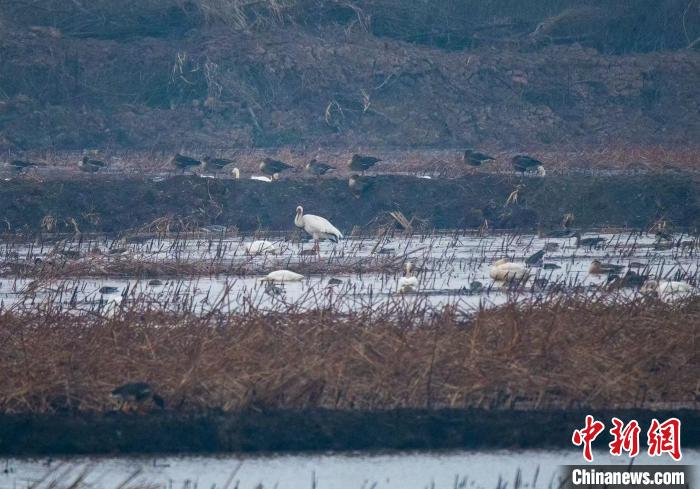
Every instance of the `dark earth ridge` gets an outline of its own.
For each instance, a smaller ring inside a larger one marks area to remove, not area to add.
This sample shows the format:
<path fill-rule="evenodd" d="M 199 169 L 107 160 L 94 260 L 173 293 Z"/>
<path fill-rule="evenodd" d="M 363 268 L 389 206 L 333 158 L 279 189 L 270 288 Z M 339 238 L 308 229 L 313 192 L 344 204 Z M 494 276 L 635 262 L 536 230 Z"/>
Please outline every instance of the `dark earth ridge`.
<path fill-rule="evenodd" d="M 0 218 L 7 232 L 41 232 L 44 218 L 51 215 L 57 224 L 54 231 L 74 233 L 73 218 L 81 231 L 115 233 L 148 225 L 159 218 L 170 217 L 195 229 L 207 225 L 235 226 L 240 232 L 292 230 L 295 207 L 302 204 L 306 212 L 326 217 L 347 235 L 355 228 L 389 223 L 388 212 L 399 211 L 423 230 L 477 228 L 487 219 L 491 229 L 517 229 L 527 231 L 558 226 L 564 213 L 575 213 L 575 228 L 623 227 L 642 229 L 661 219 L 681 228 L 692 230 L 700 226 L 700 180 L 695 174 L 657 174 L 604 176 L 573 175 L 523 179 L 507 175 L 480 175 L 451 179 L 423 179 L 407 176 L 377 175 L 375 185 L 359 198 L 353 197 L 345 179 L 289 179 L 269 184 L 252 180 L 230 180 L 177 176 L 158 182 L 142 178 L 108 176 L 39 182 L 27 178 L 0 182 Z M 517 185 L 524 185 L 519 191 L 517 204 L 505 204 Z"/>
<path fill-rule="evenodd" d="M 678 417 L 682 422 L 682 448 L 700 447 L 700 413 L 696 410 L 653 411 L 641 410 L 579 411 L 525 411 L 470 409 L 402 409 L 383 411 L 344 411 L 315 409 L 297 411 L 246 411 L 235 413 L 213 413 L 187 415 L 167 413 L 141 415 L 117 413 L 72 416 L 68 414 L 40 415 L 0 415 L 0 454 L 16 456 L 31 456 L 92 454 L 186 453 L 340 451 L 397 449 L 402 450 L 530 448 L 571 448 L 571 432 L 582 427 L 587 413 L 609 426 L 613 415 L 627 422 L 636 418 L 645 433 L 653 417 L 663 421 L 670 417 Z M 600 436 L 594 445 L 600 447 L 608 441 L 607 436 Z"/>

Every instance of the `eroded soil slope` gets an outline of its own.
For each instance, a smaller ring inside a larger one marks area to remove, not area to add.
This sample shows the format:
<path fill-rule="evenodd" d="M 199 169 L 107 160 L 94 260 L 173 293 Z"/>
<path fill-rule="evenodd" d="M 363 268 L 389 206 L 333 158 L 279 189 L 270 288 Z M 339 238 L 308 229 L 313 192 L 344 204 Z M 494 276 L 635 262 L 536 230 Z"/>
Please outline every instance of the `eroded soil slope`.
<path fill-rule="evenodd" d="M 483 145 L 504 149 L 529 149 L 570 144 L 605 146 L 611 143 L 685 145 L 700 137 L 700 55 L 693 40 L 700 35 L 700 7 L 683 1 L 645 2 L 540 2 L 525 8 L 518 2 L 428 2 L 364 1 L 351 5 L 306 0 L 279 2 L 152 1 L 150 2 L 44 2 L 41 6 L 4 2 L 0 16 L 0 147 L 12 149 L 155 148 L 262 146 L 375 146 L 394 147 Z"/>

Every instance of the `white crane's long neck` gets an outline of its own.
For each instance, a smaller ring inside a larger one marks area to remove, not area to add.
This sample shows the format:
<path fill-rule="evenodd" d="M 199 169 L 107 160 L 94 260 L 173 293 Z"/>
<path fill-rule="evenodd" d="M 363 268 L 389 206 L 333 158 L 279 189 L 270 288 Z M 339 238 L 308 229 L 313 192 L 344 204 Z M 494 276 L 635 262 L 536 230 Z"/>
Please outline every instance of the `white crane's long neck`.
<path fill-rule="evenodd" d="M 302 213 L 297 213 L 295 217 L 294 222 L 295 226 L 299 227 L 300 228 L 304 228 L 303 215 Z"/>

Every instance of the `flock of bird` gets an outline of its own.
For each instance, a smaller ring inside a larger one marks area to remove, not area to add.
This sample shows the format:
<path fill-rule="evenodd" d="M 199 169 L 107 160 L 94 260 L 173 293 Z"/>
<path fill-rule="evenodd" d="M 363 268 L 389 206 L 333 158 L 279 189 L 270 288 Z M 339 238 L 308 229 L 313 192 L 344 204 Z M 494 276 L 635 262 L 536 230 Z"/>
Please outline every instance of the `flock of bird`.
<path fill-rule="evenodd" d="M 630 270 L 624 276 L 620 277 L 623 266 L 592 260 L 589 269 L 589 274 L 607 274 L 613 286 L 637 285 L 647 292 L 667 293 L 690 292 L 693 288 L 685 282 L 651 280 Z M 314 239 L 314 246 L 310 253 L 320 255 L 320 241 L 325 240 L 336 242 L 343 238 L 343 234 L 326 218 L 311 214 L 305 214 L 303 207 L 297 206 L 293 225 L 302 229 Z M 504 258 L 493 263 L 489 271 L 490 277 L 495 281 L 510 283 L 527 281 L 531 274 L 531 267 L 539 263 L 547 249 L 542 249 L 523 262 L 513 262 Z M 348 187 L 357 198 L 373 185 L 374 179 L 363 174 L 383 160 L 373 156 L 353 154 L 346 165 L 352 173 L 348 179 Z M 239 180 L 241 173 L 232 159 L 207 157 L 199 159 L 177 153 L 171 160 L 171 165 L 182 171 L 198 167 L 213 171 L 221 171 L 229 168 L 233 177 Z M 579 232 L 573 232 L 569 227 L 573 219 L 573 214 L 566 214 L 561 228 L 550 232 L 546 237 L 575 239 L 575 246 L 590 249 L 599 247 L 605 243 L 605 238 L 599 237 L 583 238 Z M 251 179 L 269 182 L 279 179 L 282 173 L 297 170 L 294 166 L 276 159 L 264 157 L 258 167 L 262 175 L 251 175 Z M 543 162 L 527 155 L 519 154 L 510 158 L 513 170 L 522 174 L 530 173 L 544 177 L 546 173 Z M 480 167 L 497 158 L 468 148 L 462 155 L 463 162 L 470 167 Z M 419 283 L 413 272 L 413 264 L 405 263 L 405 275 L 399 279 L 398 288 L 399 292 L 410 292 L 418 289 Z M 261 280 L 269 283 L 299 281 L 305 278 L 301 274 L 288 270 L 275 270 Z M 336 167 L 313 158 L 303 167 L 310 175 L 321 176 L 334 171 Z M 92 173 L 105 169 L 108 165 L 103 161 L 84 156 L 78 163 L 79 170 Z M 252 242 L 247 251 L 251 255 L 274 253 L 274 244 L 268 241 L 261 240 Z M 10 164 L 19 171 L 40 165 L 27 161 L 15 160 Z M 517 200 L 517 190 L 509 199 Z"/>
<path fill-rule="evenodd" d="M 680 294 L 691 294 L 695 288 L 683 281 L 655 280 L 632 268 L 643 268 L 642 264 L 633 262 L 627 266 L 603 262 L 593 258 L 588 269 L 590 275 L 607 275 L 606 287 L 610 290 L 614 290 L 631 287 L 640 289 L 645 293 L 651 293 L 664 297 Z M 552 263 L 544 263 L 545 253 L 559 250 L 559 243 L 550 242 L 520 263 L 504 258 L 497 260 L 490 266 L 489 275 L 494 282 L 510 285 L 524 285 L 533 274 L 533 269 L 540 266 L 546 270 L 559 269 L 559 265 Z M 294 222 L 295 226 L 303 230 L 314 239 L 313 253 L 320 255 L 319 241 L 326 240 L 336 243 L 344 236 L 330 221 L 323 217 L 304 213 L 304 209 L 298 205 Z M 562 229 L 550 233 L 554 238 L 575 239 L 575 247 L 589 250 L 604 247 L 607 240 L 601 236 L 582 238 L 580 232 L 573 232 L 569 227 L 574 218 L 573 214 L 565 214 L 562 224 Z M 419 280 L 414 274 L 413 264 L 407 261 L 404 265 L 404 275 L 398 279 L 397 291 L 402 293 L 413 292 L 419 290 Z M 304 275 L 288 270 L 275 270 L 262 279 L 267 284 L 300 281 L 304 279 Z M 250 244 L 246 250 L 249 255 L 275 254 L 277 250 L 273 242 L 258 240 Z M 656 245 L 663 243 L 667 236 L 662 232 L 658 232 Z M 629 268 L 625 274 L 621 274 L 625 268 Z M 470 290 L 474 289 L 471 283 Z"/>
<path fill-rule="evenodd" d="M 383 159 L 367 155 L 353 154 L 347 164 L 347 168 L 352 172 L 348 178 L 348 186 L 352 194 L 357 198 L 361 196 L 374 185 L 374 177 L 365 176 L 366 172 L 370 170 Z M 234 160 L 223 158 L 215 158 L 205 157 L 201 160 L 177 153 L 170 162 L 178 169 L 183 171 L 202 165 L 204 169 L 218 172 L 230 167 L 233 179 L 241 179 L 241 173 Z M 268 182 L 279 180 L 282 173 L 294 171 L 298 168 L 279 160 L 265 157 L 260 163 L 258 168 L 263 175 L 251 175 L 250 179 Z M 511 164 L 514 171 L 523 175 L 528 173 L 543 177 L 547 174 L 542 161 L 526 155 L 520 154 L 512 157 Z M 462 157 L 462 161 L 469 167 L 481 167 L 485 162 L 495 160 L 496 158 L 467 148 Z M 305 165 L 304 170 L 309 174 L 315 176 L 323 176 L 336 170 L 336 167 L 313 158 Z"/>
<path fill-rule="evenodd" d="M 590 264 L 588 272 L 593 275 L 607 275 L 611 287 L 638 286 L 645 293 L 652 293 L 661 297 L 691 293 L 694 289 L 689 283 L 679 281 L 655 280 L 631 270 L 622 275 L 625 265 L 606 263 L 594 258 Z M 496 261 L 489 267 L 489 276 L 492 280 L 506 284 L 519 283 L 524 284 L 531 277 L 534 267 L 543 266 L 542 260 L 549 248 L 544 248 L 521 262 L 512 261 L 504 257 Z M 336 243 L 343 238 L 343 233 L 327 219 L 318 215 L 306 214 L 302 206 L 297 206 L 293 223 L 314 240 L 313 254 L 320 255 L 320 241 L 326 240 Z M 160 409 L 164 408 L 164 400 L 145 382 L 131 382 L 115 388 L 110 395 L 120 403 L 121 411 L 133 404 L 140 407 L 149 402 Z M 364 174 L 382 160 L 376 157 L 354 154 L 346 165 L 352 173 L 348 179 L 348 187 L 357 198 L 373 186 L 374 180 Z M 177 153 L 171 160 L 171 165 L 182 171 L 200 167 L 217 173 L 229 168 L 234 179 L 241 179 L 241 173 L 232 159 L 207 157 L 199 159 Z M 591 249 L 605 245 L 605 238 L 597 237 L 583 238 L 579 232 L 572 232 L 570 226 L 574 215 L 568 214 L 564 218 L 562 228 L 550 232 L 548 237 L 575 239 L 575 246 Z M 250 179 L 268 182 L 278 180 L 283 173 L 293 171 L 297 168 L 280 160 L 267 157 L 260 162 L 258 169 L 263 175 L 251 175 Z M 543 177 L 547 174 L 542 162 L 526 155 L 515 155 L 511 160 L 512 169 L 520 174 L 530 173 Z M 290 270 L 283 269 L 270 272 L 260 280 L 274 293 L 278 283 L 303 281 L 303 275 Z M 404 265 L 404 275 L 398 279 L 397 288 L 398 293 L 416 292 L 420 287 L 419 279 L 414 275 L 414 265 L 408 260 Z M 475 168 L 481 167 L 497 159 L 489 155 L 469 149 L 463 153 L 462 160 L 468 166 Z M 245 250 L 250 255 L 276 254 L 277 249 L 273 242 L 263 240 L 255 240 Z M 323 176 L 336 170 L 334 166 L 313 158 L 305 165 L 304 170 L 313 176 Z M 78 163 L 78 168 L 83 172 L 96 173 L 107 168 L 108 164 L 103 161 L 85 156 Z M 9 165 L 19 172 L 43 165 L 23 160 L 14 160 Z M 470 291 L 482 288 L 478 281 L 470 284 Z M 104 286 L 99 292 L 104 294 L 115 292 Z M 553 250 L 559 246 L 555 243 L 550 243 Z M 512 198 L 517 199 L 517 193 Z"/>
<path fill-rule="evenodd" d="M 629 286 L 641 287 L 644 292 L 652 292 L 662 295 L 692 292 L 693 288 L 685 282 L 652 280 L 632 270 L 620 277 L 623 266 L 601 262 L 596 259 L 590 263 L 589 274 L 607 274 L 610 287 L 617 288 Z M 326 218 L 311 214 L 304 214 L 304 209 L 298 205 L 293 225 L 304 230 L 314 241 L 313 254 L 320 255 L 320 241 L 327 240 L 337 243 L 344 235 Z M 488 274 L 494 281 L 506 283 L 525 283 L 531 275 L 531 268 L 540 264 L 547 249 L 542 249 L 522 262 L 514 262 L 504 258 L 493 263 Z M 377 157 L 355 154 L 348 161 L 348 168 L 353 172 L 347 180 L 352 194 L 358 197 L 373 185 L 374 179 L 363 175 L 382 160 Z M 604 245 L 606 240 L 601 237 L 584 237 L 570 229 L 574 214 L 565 214 L 561 228 L 550 231 L 547 236 L 555 238 L 575 238 L 575 246 L 590 249 Z M 205 157 L 201 160 L 177 153 L 170 162 L 177 168 L 184 170 L 202 165 L 209 170 L 219 171 L 234 165 L 235 161 L 230 159 Z M 253 175 L 249 178 L 270 182 L 279 179 L 281 174 L 296 168 L 282 161 L 266 157 L 259 163 L 259 169 L 263 175 Z M 542 162 L 530 156 L 519 154 L 511 158 L 511 165 L 516 172 L 545 176 L 546 172 Z M 413 264 L 406 262 L 404 275 L 398 281 L 398 291 L 403 293 L 417 291 L 420 282 L 413 272 Z M 261 280 L 269 284 L 300 281 L 304 278 L 301 274 L 288 270 L 275 270 Z M 497 158 L 468 148 L 462 155 L 463 163 L 472 167 L 479 167 Z M 316 176 L 322 176 L 337 169 L 329 164 L 313 159 L 304 166 L 307 172 Z M 259 240 L 252 243 L 247 250 L 250 255 L 273 253 L 275 246 L 269 241 Z M 79 166 L 85 171 L 96 172 L 106 166 L 104 162 L 83 157 Z M 234 166 L 231 173 L 235 179 L 240 179 L 240 170 Z M 550 242 L 549 246 L 559 246 Z M 665 238 L 662 232 L 658 237 Z"/>
<path fill-rule="evenodd" d="M 603 262 L 598 259 L 592 259 L 587 271 L 591 275 L 606 275 L 606 285 L 609 290 L 616 290 L 624 288 L 635 288 L 640 289 L 642 293 L 656 295 L 662 298 L 667 298 L 679 295 L 686 295 L 694 292 L 695 288 L 687 282 L 675 280 L 657 280 L 637 270 L 645 268 L 643 263 L 631 262 L 627 266 L 623 265 Z M 560 246 L 556 243 L 548 243 L 543 249 L 535 253 L 522 262 L 511 262 L 506 259 L 502 259 L 495 262 L 490 269 L 490 276 L 494 281 L 524 283 L 531 276 L 531 266 L 542 266 L 546 269 L 558 268 L 557 264 L 543 264 L 543 259 L 550 246 L 554 252 Z M 573 222 L 574 214 L 566 214 L 562 223 L 562 229 L 548 233 L 546 237 L 567 238 L 575 238 L 575 247 L 590 250 L 604 247 L 607 243 L 606 239 L 601 236 L 582 238 L 580 232 L 572 232 L 569 226 Z M 652 245 L 654 250 L 662 250 L 669 249 L 669 243 L 675 245 L 672 236 L 660 229 L 656 234 L 656 242 Z M 694 247 L 697 242 L 691 240 L 689 244 Z M 678 246 L 682 245 L 679 239 Z M 626 267 L 627 271 L 623 273 Z"/>
<path fill-rule="evenodd" d="M 236 166 L 236 161 L 228 158 L 206 156 L 200 159 L 177 153 L 170 160 L 171 167 L 183 172 L 197 169 L 218 173 L 225 171 L 230 171 L 230 175 L 235 179 L 241 179 L 241 170 Z M 353 154 L 347 164 L 347 168 L 352 172 L 348 179 L 348 185 L 353 195 L 358 198 L 373 185 L 375 179 L 364 175 L 383 159 L 374 156 Z M 265 157 L 260 161 L 258 168 L 262 175 L 251 175 L 250 179 L 266 182 L 271 182 L 279 179 L 286 172 L 298 171 L 297 167 L 276 159 Z M 543 163 L 539 160 L 527 155 L 519 154 L 512 157 L 511 164 L 514 171 L 521 174 L 529 173 L 544 177 L 546 173 Z M 483 153 L 468 149 L 462 155 L 462 162 L 472 168 L 483 166 L 487 162 L 496 160 L 496 158 Z M 337 170 L 337 167 L 313 158 L 303 168 L 309 175 L 320 177 Z M 110 165 L 102 160 L 84 156 L 79 161 L 77 166 L 79 170 L 89 173 L 96 173 L 107 169 Z M 47 166 L 42 163 L 16 159 L 10 162 L 9 166 L 18 172 L 24 172 L 30 169 Z"/>
<path fill-rule="evenodd" d="M 241 179 L 241 171 L 236 165 L 236 161 L 228 158 L 206 156 L 200 159 L 177 153 L 170 160 L 171 167 L 184 173 L 196 169 L 217 174 L 228 171 L 233 179 Z M 382 162 L 381 158 L 369 155 L 353 154 L 347 162 L 347 167 L 351 173 L 347 181 L 351 194 L 358 199 L 375 185 L 375 177 L 364 175 L 378 163 Z M 249 179 L 269 183 L 280 179 L 281 175 L 298 171 L 298 168 L 281 160 L 265 157 L 259 162 L 258 169 L 261 174 L 250 175 Z M 530 156 L 519 154 L 512 157 L 511 164 L 514 171 L 523 175 L 527 173 L 544 177 L 546 172 L 542 162 Z M 466 166 L 474 168 L 479 167 L 490 161 L 496 161 L 495 157 L 467 148 L 462 155 L 462 161 Z M 306 173 L 315 177 L 320 177 L 336 171 L 337 167 L 313 158 L 302 168 Z M 78 169 L 84 172 L 96 173 L 106 169 L 110 166 L 104 161 L 84 156 L 78 163 Z M 44 164 L 23 160 L 12 160 L 9 165 L 19 173 L 35 167 L 45 166 Z M 421 178 L 430 178 L 428 175 Z"/>

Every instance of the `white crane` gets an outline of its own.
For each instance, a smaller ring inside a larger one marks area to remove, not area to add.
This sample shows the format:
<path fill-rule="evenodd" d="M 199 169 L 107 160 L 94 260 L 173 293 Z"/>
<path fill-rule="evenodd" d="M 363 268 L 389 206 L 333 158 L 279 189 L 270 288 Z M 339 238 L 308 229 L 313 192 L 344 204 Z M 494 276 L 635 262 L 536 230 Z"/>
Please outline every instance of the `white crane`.
<path fill-rule="evenodd" d="M 296 207 L 296 215 L 294 221 L 296 227 L 303 228 L 305 232 L 312 236 L 315 242 L 314 249 L 320 254 L 319 241 L 327 239 L 333 242 L 338 242 L 338 240 L 343 238 L 343 234 L 326 219 L 322 217 L 310 214 L 304 215 L 302 206 Z"/>
<path fill-rule="evenodd" d="M 489 271 L 489 275 L 493 280 L 507 282 L 525 280 L 529 277 L 529 271 L 525 263 L 511 262 L 506 259 L 500 259 L 492 265 Z"/>
<path fill-rule="evenodd" d="M 406 262 L 404 266 L 405 272 L 404 276 L 399 278 L 398 283 L 398 291 L 402 293 L 415 291 L 419 287 L 419 282 L 417 278 L 412 274 L 413 266 L 411 262 Z"/>

